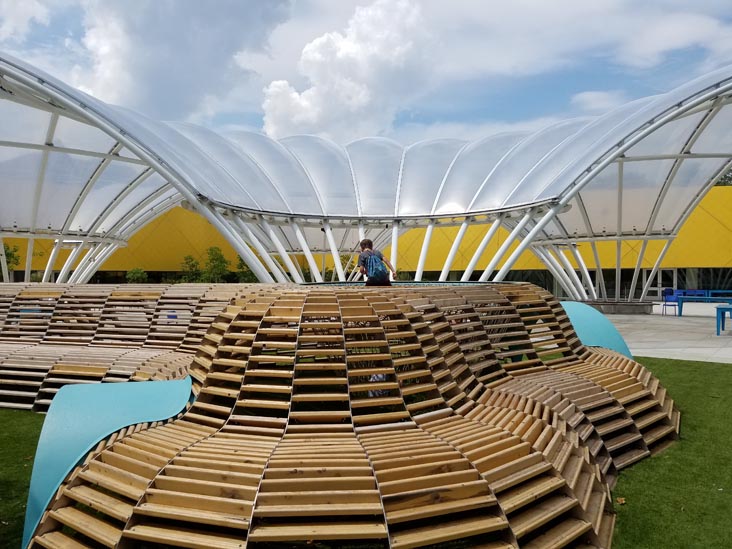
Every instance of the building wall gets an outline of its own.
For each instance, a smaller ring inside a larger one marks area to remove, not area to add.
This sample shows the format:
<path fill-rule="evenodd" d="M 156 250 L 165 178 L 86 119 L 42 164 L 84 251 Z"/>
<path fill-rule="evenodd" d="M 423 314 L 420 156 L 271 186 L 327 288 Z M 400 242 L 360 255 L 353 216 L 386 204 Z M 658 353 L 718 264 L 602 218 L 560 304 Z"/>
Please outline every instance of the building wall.
<path fill-rule="evenodd" d="M 191 255 L 203 264 L 206 257 L 206 248 L 213 246 L 220 247 L 235 270 L 237 255 L 222 236 L 199 214 L 177 207 L 144 227 L 130 239 L 128 246 L 117 251 L 102 267 L 101 271 L 125 271 L 137 267 L 147 271 L 179 271 L 184 256 Z M 704 198 L 687 221 L 663 261 L 663 267 L 670 268 L 696 267 L 732 267 L 732 187 L 714 187 Z M 440 271 L 457 231 L 457 227 L 434 229 L 425 271 Z M 398 269 L 415 272 L 424 236 L 424 229 L 414 229 L 401 236 L 399 244 Z M 464 270 L 488 226 L 468 228 L 453 266 L 453 270 Z M 35 240 L 32 270 L 43 270 L 54 241 Z M 623 242 L 621 251 L 623 268 L 634 268 L 641 245 L 640 241 Z M 615 265 L 616 242 L 600 242 L 598 246 L 603 268 L 611 268 Z M 501 230 L 487 248 L 478 267 L 483 269 L 509 233 Z M 545 269 L 532 253 L 525 253 L 515 267 L 522 270 Z M 644 267 L 651 269 L 663 242 L 650 242 L 643 263 Z M 5 238 L 8 245 L 18 245 L 21 257 L 20 271 L 24 268 L 26 247 L 25 240 Z M 579 245 L 590 269 L 595 266 L 588 244 Z M 69 252 L 65 250 L 60 253 L 55 265 L 55 270 L 60 270 Z M 329 256 L 327 262 L 332 265 Z"/>

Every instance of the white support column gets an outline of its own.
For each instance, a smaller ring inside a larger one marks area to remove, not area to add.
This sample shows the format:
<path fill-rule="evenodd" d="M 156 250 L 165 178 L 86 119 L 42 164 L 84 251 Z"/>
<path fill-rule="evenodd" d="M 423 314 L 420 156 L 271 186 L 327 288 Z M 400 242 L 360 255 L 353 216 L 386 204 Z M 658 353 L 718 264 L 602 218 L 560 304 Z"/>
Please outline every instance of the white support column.
<path fill-rule="evenodd" d="M 570 244 L 570 250 L 575 260 L 579 266 L 585 282 L 589 296 L 593 300 L 597 300 L 597 294 L 587 268 L 586 264 L 579 251 L 575 245 Z"/>
<path fill-rule="evenodd" d="M 358 226 L 359 241 L 361 241 L 365 239 L 366 238 L 366 234 L 364 226 L 362 222 L 360 222 Z"/>
<path fill-rule="evenodd" d="M 430 222 L 426 229 L 424 238 L 420 254 L 418 261 L 417 272 L 416 270 L 414 281 L 421 281 L 423 276 L 424 268 L 429 247 L 434 227 L 434 222 Z"/>
<path fill-rule="evenodd" d="M 302 248 L 310 269 L 312 278 L 313 276 L 316 282 L 323 282 L 321 274 L 314 257 L 310 249 L 304 234 L 301 228 L 297 222 L 292 221 L 291 223 L 297 239 Z"/>
<path fill-rule="evenodd" d="M 569 297 L 576 299 L 574 291 L 566 275 L 556 261 L 547 250 L 537 246 L 532 246 L 532 250 L 543 263 L 545 264 L 552 275 L 562 287 Z"/>
<path fill-rule="evenodd" d="M 490 262 L 479 279 L 482 283 L 487 280 L 502 258 L 533 216 L 533 210 L 528 210 L 519 223 L 517 224 L 503 243 Z"/>
<path fill-rule="evenodd" d="M 522 240 L 514 251 L 504 263 L 503 267 L 499 271 L 493 279 L 495 281 L 502 281 L 518 259 L 530 245 L 538 233 L 543 230 L 546 225 L 550 222 L 562 208 L 563 204 L 557 204 L 548 211 Z"/>
<path fill-rule="evenodd" d="M 110 244 L 106 245 L 104 250 L 99 254 L 95 262 L 91 263 L 80 278 L 80 283 L 88 283 L 91 278 L 104 263 L 120 246 L 111 242 Z"/>
<path fill-rule="evenodd" d="M 553 266 L 555 275 L 559 277 L 558 280 L 567 293 L 568 296 L 574 300 L 581 300 L 581 297 L 578 292 L 576 287 L 573 283 L 568 274 L 561 264 L 561 262 L 555 257 L 556 249 L 544 248 L 545 256 L 545 260 L 548 264 Z"/>
<path fill-rule="evenodd" d="M 79 255 L 82 251 L 84 246 L 84 242 L 79 242 L 74 249 L 69 255 L 61 270 L 57 279 L 57 283 L 65 283 L 72 267 Z"/>
<path fill-rule="evenodd" d="M 284 283 L 289 282 L 289 279 L 285 277 L 275 263 L 268 251 L 256 236 L 246 222 L 237 216 L 233 218 L 236 226 L 241 230 L 248 241 L 252 244 L 275 278 L 277 282 Z"/>
<path fill-rule="evenodd" d="M 60 249 L 63 240 L 59 239 L 55 241 L 55 242 L 45 268 L 42 280 L 45 283 L 50 281 L 51 276 L 53 272 L 53 268 Z"/>
<path fill-rule="evenodd" d="M 622 241 L 619 237 L 616 242 L 616 256 L 615 279 L 615 301 L 620 301 L 621 293 L 620 294 L 621 276 Z"/>
<path fill-rule="evenodd" d="M 465 220 L 461 225 L 457 235 L 453 242 L 442 270 L 438 281 L 446 281 L 459 248 L 469 224 L 468 220 Z"/>
<path fill-rule="evenodd" d="M 460 280 L 464 282 L 469 281 L 471 276 L 474 271 L 477 264 L 485 250 L 485 249 L 490 241 L 494 237 L 502 222 L 503 217 L 502 215 L 493 221 L 472 257 L 464 273 Z"/>
<path fill-rule="evenodd" d="M 555 253 L 573 285 L 577 290 L 578 295 L 580 296 L 582 300 L 587 300 L 588 296 L 583 286 L 583 285 L 571 263 L 561 249 L 555 247 L 554 249 Z"/>
<path fill-rule="evenodd" d="M 24 276 L 24 280 L 26 283 L 30 282 L 34 244 L 34 237 L 27 238 L 27 245 L 25 267 Z"/>
<path fill-rule="evenodd" d="M 590 243 L 592 249 L 595 262 L 596 270 L 596 279 L 600 293 L 600 298 L 607 300 L 607 294 L 602 267 L 600 260 L 599 253 L 597 249 L 596 243 L 593 239 Z"/>
<path fill-rule="evenodd" d="M 400 221 L 395 221 L 392 226 L 391 245 L 391 256 L 390 260 L 393 267 L 396 272 L 398 268 L 397 266 L 398 258 L 398 242 L 400 226 Z M 392 275 L 390 275 L 390 278 L 394 279 Z"/>
<path fill-rule="evenodd" d="M 277 236 L 273 227 L 263 218 L 259 221 L 265 230 L 270 240 L 274 245 L 283 261 L 287 267 L 293 280 L 300 285 L 304 282 L 300 276 L 299 272 L 292 261 L 284 247 L 284 246 Z"/>
<path fill-rule="evenodd" d="M 642 293 L 640 297 L 640 301 L 644 300 L 651 286 L 662 261 L 673 239 L 667 240 L 658 257 L 649 275 L 646 283 L 643 288 Z"/>
<path fill-rule="evenodd" d="M 647 240 L 643 240 L 641 245 L 641 249 L 639 253 L 632 279 L 628 300 L 630 302 L 632 301 L 635 291 L 643 259 L 647 246 L 648 242 Z"/>
<path fill-rule="evenodd" d="M 337 274 L 339 281 L 344 282 L 347 280 L 341 263 L 339 250 L 337 246 L 329 223 L 325 220 L 324 227 L 326 236 L 331 252 L 334 262 L 335 273 Z"/>
<path fill-rule="evenodd" d="M 622 161 L 618 161 L 618 175 L 617 210 L 617 225 L 616 232 L 617 236 L 616 253 L 615 286 L 615 301 L 620 301 L 621 297 L 621 274 L 622 244 L 622 214 L 623 184 L 623 179 L 624 165 Z"/>
<path fill-rule="evenodd" d="M 9 273 L 6 255 L 5 254 L 4 242 L 1 236 L 0 239 L 0 269 L 2 273 L 2 282 L 10 282 L 9 277 Z"/>
<path fill-rule="evenodd" d="M 84 256 L 78 264 L 76 268 L 67 281 L 70 283 L 77 283 L 78 281 L 90 266 L 94 265 L 94 259 L 98 253 L 99 247 L 99 243 L 92 243 Z"/>

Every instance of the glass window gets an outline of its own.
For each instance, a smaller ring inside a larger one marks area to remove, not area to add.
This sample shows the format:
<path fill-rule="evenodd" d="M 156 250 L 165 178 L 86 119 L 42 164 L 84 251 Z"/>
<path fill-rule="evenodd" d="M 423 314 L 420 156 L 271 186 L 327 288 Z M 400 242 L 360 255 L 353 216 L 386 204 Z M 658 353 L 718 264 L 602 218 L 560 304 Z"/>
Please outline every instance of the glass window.
<path fill-rule="evenodd" d="M 54 146 L 104 153 L 108 153 L 116 142 L 115 140 L 97 128 L 63 116 L 59 118 L 53 138 Z"/>
<path fill-rule="evenodd" d="M 19 228 L 26 229 L 30 228 L 33 202 L 43 152 L 38 151 L 4 147 L 0 147 L 0 209 L 0 219 L 4 228 L 11 229 L 15 226 Z"/>
<path fill-rule="evenodd" d="M 44 144 L 51 117 L 50 113 L 7 100 L 0 100 L 0 140 L 22 143 Z"/>
<path fill-rule="evenodd" d="M 111 162 L 99 177 L 70 225 L 73 230 L 79 230 L 88 231 L 101 212 L 113 202 L 117 196 L 136 180 L 145 168 L 142 166 L 125 162 Z"/>
<path fill-rule="evenodd" d="M 99 232 L 108 232 L 114 228 L 115 224 L 148 197 L 168 183 L 159 174 L 154 174 L 149 177 L 127 196 L 115 207 L 111 211 L 104 210 L 99 213 L 104 218 L 99 227 Z"/>
<path fill-rule="evenodd" d="M 80 194 L 103 159 L 98 158 L 54 152 L 48 154 L 48 162 L 40 196 L 36 226 L 41 229 L 48 229 L 61 230 L 71 210 Z M 79 227 L 68 227 L 72 230 L 79 230 Z"/>

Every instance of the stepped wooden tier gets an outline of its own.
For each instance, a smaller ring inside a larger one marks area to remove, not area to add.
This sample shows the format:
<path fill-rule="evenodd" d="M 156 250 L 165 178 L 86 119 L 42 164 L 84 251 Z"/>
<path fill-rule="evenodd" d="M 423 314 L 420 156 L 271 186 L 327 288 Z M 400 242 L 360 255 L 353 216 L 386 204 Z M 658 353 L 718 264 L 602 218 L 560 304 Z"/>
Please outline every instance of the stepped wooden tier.
<path fill-rule="evenodd" d="M 645 367 L 613 351 L 583 346 L 559 303 L 550 293 L 530 284 L 497 283 L 474 285 L 396 286 L 391 288 L 262 285 L 238 286 L 1 286 L 2 390 L 23 378 L 36 380 L 16 391 L 28 393 L 26 400 L 5 395 L 5 402 L 41 409 L 57 386 L 65 382 L 171 378 L 190 372 L 196 397 L 184 412 L 168 421 L 130 426 L 104 439 L 66 478 L 36 531 L 30 547 L 317 547 L 456 547 L 509 548 L 610 547 L 614 523 L 610 493 L 617 471 L 663 447 L 679 433 L 679 412 L 658 382 Z"/>

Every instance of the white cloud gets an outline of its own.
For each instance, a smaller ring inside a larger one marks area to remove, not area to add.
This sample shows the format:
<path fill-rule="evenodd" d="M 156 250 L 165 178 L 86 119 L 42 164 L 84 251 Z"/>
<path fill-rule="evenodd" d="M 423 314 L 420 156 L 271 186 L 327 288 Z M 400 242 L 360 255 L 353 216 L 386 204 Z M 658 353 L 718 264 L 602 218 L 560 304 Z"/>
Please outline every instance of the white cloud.
<path fill-rule="evenodd" d="M 625 93 L 619 90 L 611 91 L 586 91 L 578 93 L 572 96 L 570 100 L 570 104 L 577 109 L 585 113 L 596 114 L 600 114 L 611 110 L 629 101 Z"/>
<path fill-rule="evenodd" d="M 313 40 L 303 48 L 299 63 L 299 70 L 307 79 L 310 86 L 300 93 L 288 80 L 275 80 L 265 89 L 264 112 L 264 128 L 267 134 L 277 137 L 299 133 L 319 133 L 343 142 L 359 136 L 381 133 L 390 126 L 396 111 L 420 92 L 429 72 L 421 48 L 424 42 L 419 5 L 411 0 L 379 0 L 367 7 L 357 7 L 344 32 L 329 32 Z"/>
<path fill-rule="evenodd" d="M 99 0 L 0 0 L 0 48 L 17 56 L 102 99 L 137 109 L 155 118 L 188 120 L 220 126 L 253 123 L 264 114 L 266 132 L 278 136 L 296 133 L 320 133 L 344 142 L 367 134 L 400 135 L 411 141 L 440 131 L 470 134 L 502 127 L 487 117 L 515 119 L 523 108 L 507 105 L 504 113 L 486 102 L 491 95 L 478 88 L 505 90 L 521 79 L 561 70 L 577 81 L 552 98 L 552 104 L 566 105 L 568 112 L 600 113 L 638 94 L 633 85 L 639 81 L 662 92 L 704 71 L 732 61 L 732 29 L 728 0 L 650 0 L 640 3 L 629 0 L 522 0 L 500 3 L 471 0 L 285 0 L 221 0 L 211 3 L 194 0 L 135 0 L 133 9 L 128 3 Z M 623 89 L 602 91 L 599 83 L 581 82 L 582 72 L 606 70 L 629 84 Z M 545 114 L 541 107 L 532 109 L 532 118 Z M 407 113 L 420 123 L 403 123 Z"/>
<path fill-rule="evenodd" d="M 29 30 L 31 23 L 34 22 L 45 25 L 49 23 L 49 10 L 45 3 L 38 0 L 0 0 L 0 41 L 7 40 L 22 41 L 26 36 Z"/>
<path fill-rule="evenodd" d="M 82 42 L 92 61 L 91 68 L 82 66 L 75 74 L 75 81 L 103 99 L 123 103 L 158 118 L 179 119 L 188 117 L 214 98 L 227 96 L 230 90 L 249 76 L 234 61 L 235 53 L 245 50 L 257 51 L 264 47 L 270 31 L 289 14 L 289 2 L 284 0 L 261 2 L 220 1 L 213 5 L 199 1 L 138 0 L 132 9 L 126 3 L 112 3 L 100 0 L 89 0 L 86 7 L 85 32 Z"/>

